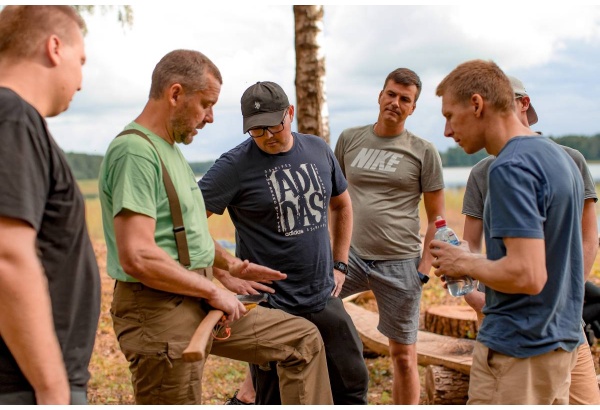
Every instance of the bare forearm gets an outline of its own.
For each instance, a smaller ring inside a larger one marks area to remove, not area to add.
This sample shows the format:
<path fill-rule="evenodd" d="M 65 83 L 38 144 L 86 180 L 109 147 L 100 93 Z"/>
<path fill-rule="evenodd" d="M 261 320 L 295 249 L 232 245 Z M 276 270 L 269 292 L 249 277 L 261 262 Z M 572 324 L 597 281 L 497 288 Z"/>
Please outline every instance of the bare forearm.
<path fill-rule="evenodd" d="M 225 248 L 221 246 L 218 242 L 214 241 L 215 249 L 215 256 L 213 264 L 216 267 L 229 272 L 231 267 L 232 266 L 237 263 L 241 263 L 241 260 L 230 254 Z"/>
<path fill-rule="evenodd" d="M 465 218 L 463 234 L 463 240 L 467 241 L 469 245 L 471 252 L 476 253 L 480 253 L 482 249 L 483 222 L 481 219 L 473 217 L 474 216 L 465 215 Z"/>
<path fill-rule="evenodd" d="M 430 245 L 430 251 L 435 259 L 433 264 L 436 268 L 435 273 L 438 277 L 442 275 L 453 277 L 468 275 L 480 281 L 485 285 L 495 290 L 506 293 L 538 294 L 544 287 L 548 278 L 546 267 L 544 239 L 520 238 L 503 238 L 506 251 L 506 255 L 496 260 L 489 260 L 484 255 L 471 253 L 464 242 L 458 247 L 439 240 L 433 240 Z"/>
<path fill-rule="evenodd" d="M 440 190 L 423 193 L 423 200 L 428 222 L 426 233 L 423 245 L 423 249 L 419 266 L 419 271 L 425 274 L 429 274 L 432 264 L 433 257 L 429 251 L 429 246 L 434 237 L 436 231 L 435 222 L 437 216 L 443 216 L 445 211 L 445 205 L 444 190 L 440 188 Z"/>
<path fill-rule="evenodd" d="M 332 210 L 330 214 L 330 229 L 332 240 L 332 251 L 334 260 L 346 263 L 348 262 L 349 247 L 350 247 L 352 231 L 352 209 L 343 208 L 342 209 Z"/>
<path fill-rule="evenodd" d="M 541 265 L 536 265 L 530 261 L 525 260 L 507 256 L 497 260 L 488 260 L 484 255 L 478 254 L 466 254 L 459 263 L 460 269 L 465 274 L 480 281 L 486 286 L 498 291 L 511 294 L 519 293 L 530 294 L 536 294 L 540 292 L 544 285 L 546 276 L 545 265 L 545 261 L 541 261 Z"/>
<path fill-rule="evenodd" d="M 429 223 L 426 233 L 423 246 L 423 250 L 421 260 L 418 267 L 418 271 L 425 274 L 429 274 L 433 257 L 429 251 L 429 245 L 435 234 L 436 229 L 434 223 Z"/>
<path fill-rule="evenodd" d="M 167 292 L 208 299 L 214 297 L 216 289 L 216 285 L 202 275 L 186 269 L 175 261 L 163 250 L 157 246 L 149 246 L 136 250 L 134 255 L 130 255 L 120 258 L 123 268 L 127 274 L 137 279 L 144 284 L 154 289 L 161 290 Z"/>
<path fill-rule="evenodd" d="M 51 305 L 46 278 L 33 251 L 29 260 L 14 260 L 0 259 L 0 333 L 21 370 L 34 389 L 38 404 L 69 404 L 70 400 L 69 384 L 60 346 L 55 332 Z"/>

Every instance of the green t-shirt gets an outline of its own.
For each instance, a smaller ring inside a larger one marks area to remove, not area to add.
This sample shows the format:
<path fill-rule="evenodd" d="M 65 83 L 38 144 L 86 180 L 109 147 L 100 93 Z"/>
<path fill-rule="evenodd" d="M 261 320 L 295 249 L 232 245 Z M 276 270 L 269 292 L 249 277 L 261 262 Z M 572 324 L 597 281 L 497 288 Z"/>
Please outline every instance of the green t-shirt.
<path fill-rule="evenodd" d="M 125 129 L 135 128 L 146 134 L 155 145 L 156 149 L 140 136 L 134 134 L 121 136 L 112 141 L 102 163 L 99 180 L 99 193 L 102 210 L 103 226 L 107 249 L 107 272 L 112 278 L 123 281 L 132 282 L 138 281 L 124 272 L 119 262 L 114 230 L 113 219 L 121 211 L 125 209 L 151 217 L 156 220 L 155 238 L 156 244 L 170 255 L 174 260 L 178 260 L 178 256 L 168 198 L 163 182 L 159 154 L 166 167 L 175 187 L 180 202 L 189 250 L 191 265 L 190 269 L 212 266 L 214 259 L 214 243 L 209 233 L 204 202 L 193 172 L 176 144 L 171 145 L 155 134 L 132 121 Z"/>

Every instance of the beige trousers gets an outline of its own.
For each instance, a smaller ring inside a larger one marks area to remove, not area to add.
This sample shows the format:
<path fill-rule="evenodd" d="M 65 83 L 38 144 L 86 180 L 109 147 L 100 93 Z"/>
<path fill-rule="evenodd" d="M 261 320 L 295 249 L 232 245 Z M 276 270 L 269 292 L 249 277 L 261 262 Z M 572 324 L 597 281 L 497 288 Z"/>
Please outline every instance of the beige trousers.
<path fill-rule="evenodd" d="M 600 391 L 597 380 L 593 359 L 589 345 L 584 343 L 578 347 L 577 354 L 577 362 L 571 373 L 571 385 L 569 391 L 569 404 L 574 405 L 585 405 L 600 404 Z"/>
<path fill-rule="evenodd" d="M 468 404 L 480 405 L 491 404 L 546 405 L 569 403 L 569 390 L 571 379 L 571 372 L 577 360 L 577 349 L 572 352 L 567 352 L 561 349 L 524 359 L 508 356 L 491 350 L 481 343 L 476 341 L 473 356 L 473 362 L 470 375 Z"/>
<path fill-rule="evenodd" d="M 201 381 L 204 362 L 189 363 L 182 361 L 182 355 L 197 326 L 207 313 L 201 308 L 200 299 L 155 290 L 138 283 L 116 282 L 111 310 L 115 332 L 122 351 L 129 362 L 136 404 L 201 404 Z M 239 320 L 231 325 L 231 337 L 223 341 L 215 341 L 211 350 L 212 354 L 261 365 L 271 361 L 278 361 L 282 404 L 332 404 L 332 400 L 323 341 L 316 327 L 310 322 L 302 318 L 287 314 L 279 310 L 256 307 Z"/>

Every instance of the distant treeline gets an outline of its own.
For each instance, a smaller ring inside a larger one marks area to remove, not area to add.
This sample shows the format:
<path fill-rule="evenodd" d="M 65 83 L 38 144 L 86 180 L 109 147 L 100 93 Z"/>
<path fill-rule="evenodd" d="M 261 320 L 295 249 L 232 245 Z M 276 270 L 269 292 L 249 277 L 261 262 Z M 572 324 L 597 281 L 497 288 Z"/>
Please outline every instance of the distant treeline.
<path fill-rule="evenodd" d="M 572 135 L 560 137 L 554 137 L 550 136 L 550 138 L 560 144 L 574 148 L 581 152 L 587 161 L 600 161 L 600 133 L 591 137 Z M 91 155 L 79 153 L 66 153 L 67 159 L 74 173 L 76 179 L 94 179 L 98 178 L 100 166 L 103 157 L 99 155 Z M 488 154 L 483 150 L 473 155 L 468 155 L 459 147 L 452 147 L 440 153 L 442 161 L 444 167 L 464 167 L 474 165 Z M 202 175 L 211 167 L 214 161 L 207 161 L 203 162 L 195 162 L 189 164 L 196 175 Z"/>
<path fill-rule="evenodd" d="M 559 137 L 555 137 L 549 136 L 549 138 L 562 145 L 577 149 L 585 157 L 587 161 L 600 161 L 600 133 L 590 137 L 586 136 L 570 135 Z M 462 167 L 475 165 L 478 161 L 487 156 L 486 150 L 482 150 L 475 154 L 471 155 L 465 154 L 461 147 L 452 147 L 444 152 L 440 152 L 441 159 L 444 167 Z"/>
<path fill-rule="evenodd" d="M 76 179 L 80 180 L 89 179 L 97 179 L 99 174 L 100 167 L 103 157 L 99 155 L 91 155 L 80 153 L 65 153 L 67 159 Z M 212 165 L 215 161 L 208 161 L 202 162 L 189 163 L 192 169 L 196 175 L 204 174 Z"/>

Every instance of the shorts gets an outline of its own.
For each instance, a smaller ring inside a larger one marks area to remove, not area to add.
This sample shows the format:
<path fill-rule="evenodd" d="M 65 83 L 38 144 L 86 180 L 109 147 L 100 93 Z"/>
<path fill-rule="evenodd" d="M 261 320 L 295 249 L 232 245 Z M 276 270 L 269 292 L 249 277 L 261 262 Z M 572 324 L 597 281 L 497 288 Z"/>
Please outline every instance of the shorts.
<path fill-rule="evenodd" d="M 391 260 L 365 261 L 356 256 L 350 248 L 349 259 L 349 271 L 347 275 L 340 294 L 341 298 L 363 291 L 372 290 L 377 302 L 379 313 L 379 321 L 377 329 L 388 338 L 400 344 L 411 345 L 417 342 L 420 311 L 420 304 L 422 292 L 422 283 L 419 278 L 417 269 L 420 258 L 413 258 L 401 260 Z"/>

